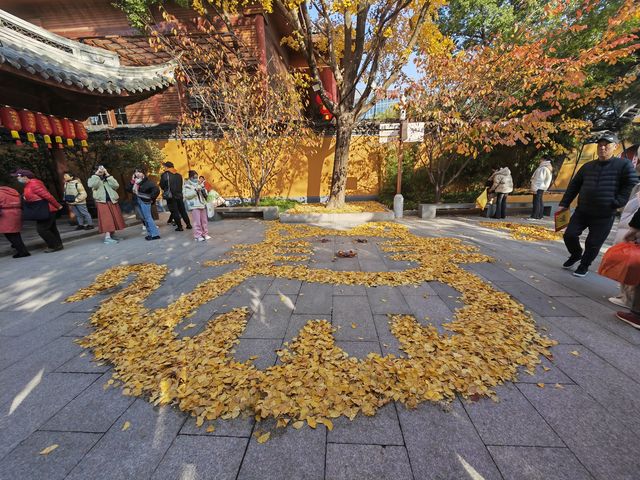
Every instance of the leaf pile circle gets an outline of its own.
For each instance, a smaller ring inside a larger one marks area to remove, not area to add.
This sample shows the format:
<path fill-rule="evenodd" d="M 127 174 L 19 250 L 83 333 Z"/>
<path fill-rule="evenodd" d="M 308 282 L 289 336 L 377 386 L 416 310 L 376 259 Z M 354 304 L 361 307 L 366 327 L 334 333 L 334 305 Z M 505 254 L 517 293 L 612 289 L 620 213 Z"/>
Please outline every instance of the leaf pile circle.
<path fill-rule="evenodd" d="M 516 377 L 518 366 L 533 369 L 554 342 L 540 336 L 529 313 L 506 293 L 497 291 L 478 277 L 458 265 L 491 260 L 457 239 L 418 237 L 405 227 L 394 223 L 369 223 L 348 231 L 337 231 L 302 225 L 277 224 L 268 228 L 262 243 L 235 245 L 227 257 L 207 265 L 238 264 L 236 269 L 203 282 L 168 306 L 150 311 L 143 301 L 160 286 L 169 269 L 165 266 L 150 263 L 113 267 L 98 276 L 95 282 L 67 299 L 75 302 L 115 288 L 132 276 L 132 283 L 107 297 L 90 319 L 95 330 L 79 342 L 85 347 L 92 349 L 97 359 L 113 363 L 115 384 L 122 384 L 124 395 L 148 396 L 154 404 L 173 404 L 197 417 L 197 425 L 218 418 L 227 419 L 250 413 L 259 420 L 274 416 L 282 427 L 292 421 L 294 426 L 323 424 L 332 429 L 332 419 L 342 416 L 352 419 L 359 413 L 370 415 L 390 401 L 401 401 L 412 408 L 421 402 L 451 399 L 456 395 L 492 395 L 492 387 Z M 201 333 L 180 338 L 177 328 L 202 306 L 255 275 L 332 284 L 379 286 L 419 285 L 430 281 L 444 282 L 460 292 L 465 306 L 455 311 L 455 319 L 444 326 L 449 333 L 441 335 L 434 325 L 422 325 L 410 315 L 390 315 L 390 329 L 406 356 L 370 354 L 362 360 L 350 356 L 335 344 L 333 325 L 325 319 L 310 320 L 290 343 L 278 352 L 280 363 L 261 371 L 251 361 L 236 361 L 232 355 L 247 322 L 248 308 L 239 308 L 212 318 Z M 379 246 L 391 259 L 410 263 L 406 270 L 384 272 L 338 271 L 311 268 L 312 238 L 332 236 L 381 238 Z"/>

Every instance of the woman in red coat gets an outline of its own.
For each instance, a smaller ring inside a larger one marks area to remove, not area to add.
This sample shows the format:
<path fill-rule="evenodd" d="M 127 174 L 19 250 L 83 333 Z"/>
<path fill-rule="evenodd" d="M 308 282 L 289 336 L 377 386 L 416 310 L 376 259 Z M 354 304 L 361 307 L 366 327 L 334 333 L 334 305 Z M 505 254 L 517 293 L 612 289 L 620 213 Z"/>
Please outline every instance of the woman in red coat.
<path fill-rule="evenodd" d="M 45 253 L 55 252 L 63 249 L 62 241 L 56 225 L 56 212 L 63 208 L 52 195 L 51 195 L 41 180 L 35 178 L 35 175 L 30 170 L 20 169 L 12 174 L 18 181 L 24 185 L 23 197 L 26 202 L 33 202 L 41 200 L 47 200 L 49 209 L 49 218 L 36 221 L 37 232 L 45 242 L 49 248 L 45 249 Z"/>
<path fill-rule="evenodd" d="M 17 253 L 13 255 L 13 258 L 18 258 L 31 256 L 23 242 L 20 233 L 22 225 L 22 218 L 21 201 L 19 193 L 15 189 L 5 186 L 0 186 L 0 233 L 3 233 Z"/>

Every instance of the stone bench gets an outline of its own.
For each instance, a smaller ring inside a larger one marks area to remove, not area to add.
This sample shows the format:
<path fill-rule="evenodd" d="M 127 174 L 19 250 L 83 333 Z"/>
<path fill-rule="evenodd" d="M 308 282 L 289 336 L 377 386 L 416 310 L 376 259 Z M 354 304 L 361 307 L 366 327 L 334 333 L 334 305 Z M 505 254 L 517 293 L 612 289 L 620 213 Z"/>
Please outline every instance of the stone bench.
<path fill-rule="evenodd" d="M 431 219 L 435 218 L 437 213 L 449 213 L 453 214 L 468 213 L 476 213 L 481 210 L 478 209 L 475 203 L 447 203 L 445 204 L 419 204 L 418 209 L 418 217 L 422 219 Z"/>
<path fill-rule="evenodd" d="M 264 220 L 279 220 L 279 209 L 275 206 L 251 206 L 247 207 L 215 207 L 213 221 L 221 221 L 224 215 L 243 214 L 256 214 L 261 215 Z"/>

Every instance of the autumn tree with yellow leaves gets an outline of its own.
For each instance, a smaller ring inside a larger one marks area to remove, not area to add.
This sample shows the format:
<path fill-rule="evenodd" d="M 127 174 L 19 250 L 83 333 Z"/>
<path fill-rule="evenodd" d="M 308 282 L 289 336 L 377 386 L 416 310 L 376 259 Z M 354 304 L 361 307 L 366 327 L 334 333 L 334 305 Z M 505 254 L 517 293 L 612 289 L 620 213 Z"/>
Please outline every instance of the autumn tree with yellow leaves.
<path fill-rule="evenodd" d="M 515 27 L 516 34 L 507 39 L 498 35 L 490 42 L 460 50 L 452 49 L 440 53 L 424 52 L 417 58 L 418 79 L 411 84 L 408 103 L 409 113 L 414 119 L 426 121 L 426 135 L 420 151 L 420 160 L 427 172 L 438 203 L 444 190 L 463 175 L 466 167 L 483 152 L 489 152 L 496 146 L 534 143 L 536 147 L 562 153 L 564 147 L 555 140 L 559 133 L 583 138 L 589 134 L 591 124 L 583 117 L 584 107 L 597 103 L 632 84 L 638 76 L 637 56 L 640 46 L 637 33 L 639 14 L 633 0 L 625 0 L 617 11 L 608 19 L 606 28 L 579 49 L 567 49 L 567 42 L 589 28 L 587 13 L 600 7 L 603 2 L 599 0 L 585 0 L 578 4 L 574 2 L 552 2 L 546 6 L 543 17 L 535 29 L 527 29 L 520 25 Z M 611 67 L 622 62 L 630 62 L 630 67 L 602 81 L 595 81 L 594 69 Z"/>
<path fill-rule="evenodd" d="M 321 86 L 320 70 L 326 67 L 330 69 L 336 81 L 338 98 L 333 98 L 321 87 L 318 93 L 323 103 L 336 120 L 336 142 L 329 203 L 329 207 L 338 208 L 344 205 L 351 137 L 360 117 L 376 103 L 376 92 L 384 92 L 394 84 L 418 42 L 436 50 L 446 43 L 433 22 L 438 9 L 445 0 L 258 0 L 267 13 L 277 11 L 285 17 L 293 33 L 284 40 L 288 46 L 302 53 L 308 64 L 312 84 Z M 224 19 L 227 26 L 232 25 L 227 14 L 241 11 L 248 3 L 244 0 L 199 0 L 187 3 L 202 15 L 215 15 Z M 120 0 L 118 3 L 135 23 L 148 24 L 148 9 L 150 5 L 161 4 L 162 0 Z"/>

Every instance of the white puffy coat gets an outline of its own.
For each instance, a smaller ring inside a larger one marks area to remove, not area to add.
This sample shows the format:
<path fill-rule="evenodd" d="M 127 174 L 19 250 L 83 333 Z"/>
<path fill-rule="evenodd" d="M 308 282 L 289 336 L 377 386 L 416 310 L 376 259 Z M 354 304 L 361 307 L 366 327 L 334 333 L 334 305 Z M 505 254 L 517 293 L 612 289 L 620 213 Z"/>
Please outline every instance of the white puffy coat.
<path fill-rule="evenodd" d="M 511 193 L 513 190 L 513 181 L 509 167 L 504 167 L 496 172 L 493 176 L 493 184 L 490 190 L 497 193 Z"/>
<path fill-rule="evenodd" d="M 550 161 L 543 161 L 533 174 L 531 178 L 531 191 L 535 193 L 539 190 L 547 191 L 551 184 L 552 180 L 552 167 Z"/>
<path fill-rule="evenodd" d="M 206 208 L 207 198 L 207 192 L 203 185 L 202 185 L 197 182 L 193 182 L 190 180 L 184 181 L 183 190 L 183 195 L 187 208 L 187 210 L 202 209 Z"/>

